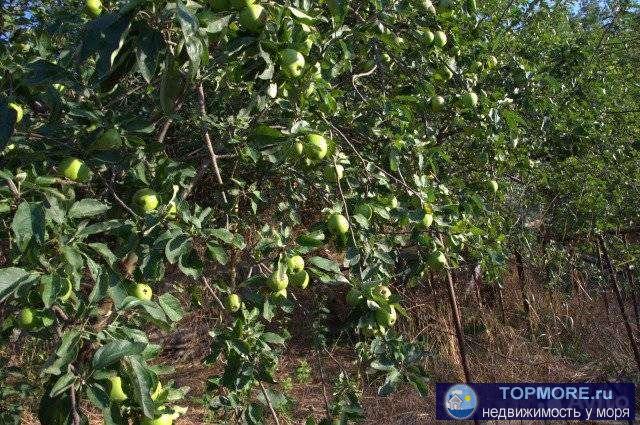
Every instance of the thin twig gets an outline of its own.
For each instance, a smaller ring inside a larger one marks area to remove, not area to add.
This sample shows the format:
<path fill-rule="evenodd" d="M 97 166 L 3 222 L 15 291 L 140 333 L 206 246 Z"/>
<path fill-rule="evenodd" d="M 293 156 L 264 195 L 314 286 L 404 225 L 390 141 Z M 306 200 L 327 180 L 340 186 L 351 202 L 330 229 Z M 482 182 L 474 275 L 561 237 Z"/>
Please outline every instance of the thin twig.
<path fill-rule="evenodd" d="M 158 144 L 162 144 L 173 121 L 173 119 L 169 118 L 165 123 L 162 128 L 161 132 L 159 133 L 158 140 L 157 139 Z"/>
<path fill-rule="evenodd" d="M 204 132 L 204 136 L 205 142 L 209 151 L 217 180 L 221 187 L 223 186 L 223 182 L 217 160 L 217 156 L 214 150 L 209 132 L 205 126 Z M 206 117 L 206 109 L 205 96 L 202 81 L 198 85 L 197 89 L 201 114 L 203 119 Z M 224 202 L 227 203 L 226 195 L 222 187 L 222 194 Z"/>
<path fill-rule="evenodd" d="M 195 176 L 190 183 L 183 192 L 181 197 L 182 201 L 186 200 L 193 190 L 195 186 L 205 173 L 205 172 L 208 167 L 208 162 L 203 162 L 198 169 Z"/>
<path fill-rule="evenodd" d="M 7 184 L 10 189 L 12 193 L 16 199 L 20 197 L 20 194 L 15 184 L 11 179 L 7 178 L 5 179 L 7 183 Z"/>
<path fill-rule="evenodd" d="M 266 389 L 261 381 L 258 381 L 260 387 L 265 398 L 266 402 L 273 417 L 277 425 L 281 424 L 280 423 L 275 411 L 266 391 Z"/>
<path fill-rule="evenodd" d="M 80 417 L 77 410 L 76 392 L 74 383 L 72 384 L 70 388 L 70 397 L 72 416 L 72 424 L 75 425 L 80 425 Z M 74 369 L 72 365 L 69 365 L 69 368 L 72 372 Z"/>
<path fill-rule="evenodd" d="M 130 214 L 139 219 L 139 218 L 142 218 L 137 214 L 129 207 L 122 200 L 117 194 L 111 185 L 104 177 L 100 176 L 100 177 L 103 181 L 116 202 L 122 207 Z M 112 182 L 113 180 L 113 176 L 112 176 Z"/>
<path fill-rule="evenodd" d="M 316 358 L 320 372 L 322 385 L 323 397 L 325 402 L 326 414 L 330 422 L 333 419 L 331 413 L 330 405 L 326 390 L 325 384 L 325 380 L 324 371 L 320 357 L 321 356 L 317 356 Z"/>
<path fill-rule="evenodd" d="M 373 165 L 376 169 L 384 174 L 402 186 L 410 193 L 416 196 L 422 200 L 422 195 L 407 185 L 399 179 L 388 172 L 373 162 L 365 159 L 358 151 L 355 147 L 343 133 L 340 129 L 336 127 L 333 123 L 323 116 L 320 117 L 337 132 L 341 137 L 349 146 L 356 155 L 365 165 L 369 164 Z"/>
<path fill-rule="evenodd" d="M 202 277 L 202 279 L 205 285 L 212 295 L 219 305 L 222 310 L 226 309 L 225 308 L 224 304 L 222 302 L 219 298 L 216 293 L 210 285 L 206 277 Z"/>

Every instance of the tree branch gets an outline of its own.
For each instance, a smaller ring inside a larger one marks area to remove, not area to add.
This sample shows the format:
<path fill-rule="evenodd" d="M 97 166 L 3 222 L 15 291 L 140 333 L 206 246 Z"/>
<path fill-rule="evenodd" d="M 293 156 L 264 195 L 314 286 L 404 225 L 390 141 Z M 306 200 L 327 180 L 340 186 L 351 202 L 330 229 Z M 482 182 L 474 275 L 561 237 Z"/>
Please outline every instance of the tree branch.
<path fill-rule="evenodd" d="M 217 181 L 223 187 L 223 182 L 217 160 L 217 156 L 214 150 L 209 132 L 205 125 L 204 132 L 204 139 L 210 155 Z M 198 85 L 197 89 L 199 101 L 200 111 L 203 119 L 206 115 L 206 109 L 205 96 L 202 81 Z M 222 196 L 225 203 L 227 203 L 226 195 L 222 187 Z"/>
<path fill-rule="evenodd" d="M 275 411 L 266 391 L 266 389 L 261 381 L 258 381 L 260 387 L 264 396 L 272 416 L 274 419 L 277 425 L 281 424 L 280 423 Z"/>

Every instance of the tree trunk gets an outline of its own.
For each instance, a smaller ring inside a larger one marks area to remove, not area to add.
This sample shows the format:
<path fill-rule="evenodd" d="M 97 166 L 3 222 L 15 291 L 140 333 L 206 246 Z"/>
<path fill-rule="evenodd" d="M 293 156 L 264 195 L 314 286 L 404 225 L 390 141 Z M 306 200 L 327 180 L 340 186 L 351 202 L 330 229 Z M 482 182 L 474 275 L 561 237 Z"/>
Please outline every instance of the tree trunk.
<path fill-rule="evenodd" d="M 625 308 L 624 303 L 618 282 L 617 276 L 610 259 L 605 242 L 601 235 L 598 235 L 598 240 L 602 250 L 604 262 L 609 272 L 609 277 L 616 299 L 618 303 L 623 320 L 634 355 L 638 370 L 640 370 L 640 351 L 634 337 L 632 328 Z"/>
<path fill-rule="evenodd" d="M 604 271 L 605 270 L 602 251 L 599 242 L 597 245 L 597 250 L 598 254 L 597 259 L 599 270 L 603 273 L 603 277 L 607 278 Z M 609 303 L 606 288 L 602 293 L 602 295 L 605 311 L 606 318 L 609 325 L 611 325 L 611 322 L 609 312 Z"/>
<path fill-rule="evenodd" d="M 523 307 L 524 312 L 529 332 L 533 331 L 530 317 L 530 305 L 527 292 L 526 283 L 523 265 L 523 260 L 520 253 L 517 249 L 515 252 L 516 266 L 519 284 L 520 284 L 521 296 Z"/>
<path fill-rule="evenodd" d="M 459 354 L 465 380 L 467 383 L 471 382 L 471 377 L 466 355 L 466 351 L 459 309 L 452 275 L 450 270 L 446 267 L 447 283 L 448 283 L 447 288 L 451 308 L 458 347 Z M 479 420 L 474 420 L 475 425 L 479 425 Z"/>
<path fill-rule="evenodd" d="M 630 288 L 631 294 L 631 298 L 633 303 L 635 320 L 636 324 L 636 329 L 640 331 L 640 310 L 638 301 L 637 292 L 633 275 L 633 273 L 630 267 L 627 267 L 626 271 L 626 275 L 628 283 Z"/>

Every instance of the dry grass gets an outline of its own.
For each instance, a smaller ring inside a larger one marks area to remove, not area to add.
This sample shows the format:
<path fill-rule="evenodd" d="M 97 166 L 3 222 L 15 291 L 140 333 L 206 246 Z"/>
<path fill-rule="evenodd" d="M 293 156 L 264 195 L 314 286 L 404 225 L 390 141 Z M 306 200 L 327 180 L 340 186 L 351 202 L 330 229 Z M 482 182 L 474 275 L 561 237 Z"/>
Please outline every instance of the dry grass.
<path fill-rule="evenodd" d="M 602 297 L 574 289 L 571 294 L 546 290 L 534 282 L 533 275 L 527 276 L 532 307 L 529 326 L 522 307 L 520 287 L 514 275 L 506 281 L 502 296 L 503 306 L 495 288 L 482 286 L 480 292 L 482 303 L 478 302 L 477 292 L 463 284 L 467 279 L 459 279 L 458 287 L 464 326 L 483 324 L 486 330 L 475 335 L 466 334 L 470 366 L 474 380 L 480 382 L 594 382 L 638 379 L 618 310 L 609 302 L 610 311 L 606 314 Z M 363 396 L 362 400 L 368 424 L 420 424 L 437 423 L 434 418 L 434 395 L 422 398 L 411 387 L 405 386 L 389 397 L 376 396 L 379 378 L 368 376 L 356 366 L 353 340 L 344 334 L 331 350 L 331 356 L 311 350 L 309 320 L 297 309 L 289 325 L 292 338 L 281 358 L 281 378 L 291 377 L 301 361 L 307 360 L 312 369 L 311 380 L 305 383 L 295 383 L 289 394 L 296 402 L 292 409 L 281 417 L 281 423 L 300 424 L 310 415 L 320 419 L 325 413 L 325 392 L 331 398 L 331 386 L 342 368 L 362 379 Z M 403 320 L 398 329 L 410 339 L 419 338 L 429 350 L 430 355 L 425 357 L 424 364 L 432 382 L 461 381 L 461 376 L 455 341 L 451 327 L 445 288 L 441 281 L 411 289 L 396 288 L 403 297 L 403 304 L 413 317 L 411 321 Z M 178 386 L 189 386 L 191 390 L 187 403 L 191 406 L 188 415 L 178 421 L 179 425 L 213 423 L 205 407 L 196 402 L 203 393 L 206 379 L 220 370 L 220 366 L 203 366 L 203 360 L 208 352 L 210 339 L 206 332 L 220 322 L 214 307 L 190 313 L 173 332 L 155 334 L 154 338 L 165 346 L 160 360 L 176 369 L 172 377 Z M 332 288 L 328 303 L 336 313 L 335 323 L 330 323 L 330 328 L 337 332 L 347 313 L 341 292 Z M 29 364 L 34 359 L 14 345 L 13 364 Z M 300 303 L 311 310 L 313 299 L 307 294 L 299 294 Z M 24 416 L 24 424 L 37 423 L 31 413 Z M 98 415 L 91 415 L 92 423 L 101 423 Z M 320 373 L 320 363 L 324 373 L 324 381 Z"/>

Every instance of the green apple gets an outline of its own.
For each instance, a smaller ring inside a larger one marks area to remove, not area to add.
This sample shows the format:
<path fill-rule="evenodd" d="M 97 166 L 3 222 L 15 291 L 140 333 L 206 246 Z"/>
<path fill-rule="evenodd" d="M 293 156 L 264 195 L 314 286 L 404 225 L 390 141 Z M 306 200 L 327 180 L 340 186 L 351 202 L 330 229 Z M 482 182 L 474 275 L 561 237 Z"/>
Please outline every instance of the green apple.
<path fill-rule="evenodd" d="M 493 68 L 497 67 L 498 63 L 498 59 L 494 55 L 490 55 L 487 60 L 487 67 L 489 68 Z"/>
<path fill-rule="evenodd" d="M 274 292 L 274 297 L 277 299 L 286 299 L 288 294 L 287 295 L 287 290 L 288 289 L 284 288 Z"/>
<path fill-rule="evenodd" d="M 392 59 L 390 55 L 386 52 L 381 55 L 382 59 L 385 63 L 391 63 Z"/>
<path fill-rule="evenodd" d="M 349 305 L 353 306 L 357 306 L 358 305 L 362 302 L 363 298 L 361 291 L 354 287 L 352 287 L 348 292 L 346 296 L 346 301 Z"/>
<path fill-rule="evenodd" d="M 396 196 L 391 196 L 393 197 L 389 198 L 387 206 L 388 205 L 391 209 L 395 209 L 398 208 L 399 202 Z"/>
<path fill-rule="evenodd" d="M 469 91 L 464 94 L 461 99 L 462 103 L 465 108 L 474 108 L 477 106 L 478 102 L 478 97 L 476 93 L 472 91 Z"/>
<path fill-rule="evenodd" d="M 238 10 L 249 6 L 254 5 L 260 3 L 256 0 L 230 0 L 230 3 L 231 7 Z"/>
<path fill-rule="evenodd" d="M 173 414 L 172 414 L 164 413 L 166 414 L 162 414 L 156 418 L 152 419 L 150 418 L 146 418 L 146 417 L 142 420 L 141 425 L 172 425 L 174 420 L 177 417 Z"/>
<path fill-rule="evenodd" d="M 325 179 L 332 182 L 336 182 L 342 179 L 344 174 L 344 168 L 341 164 L 336 164 L 335 167 L 332 164 L 327 166 L 324 171 L 324 175 Z"/>
<path fill-rule="evenodd" d="M 230 5 L 230 4 L 229 0 L 210 0 L 210 4 L 212 9 L 217 12 L 229 9 Z"/>
<path fill-rule="evenodd" d="M 23 108 L 18 104 L 12 102 L 8 104 L 8 107 L 14 109 L 16 113 L 16 123 L 18 123 L 23 119 L 24 113 Z"/>
<path fill-rule="evenodd" d="M 17 46 L 19 50 L 23 53 L 26 53 L 30 51 L 31 47 L 29 44 L 25 43 L 19 43 L 15 46 Z"/>
<path fill-rule="evenodd" d="M 302 142 L 298 141 L 297 140 L 294 144 L 293 149 L 295 154 L 298 156 L 302 155 L 304 149 L 304 145 Z"/>
<path fill-rule="evenodd" d="M 438 112 L 442 110 L 445 104 L 445 99 L 441 96 L 435 96 L 431 98 L 431 107 L 434 112 Z"/>
<path fill-rule="evenodd" d="M 370 205 L 365 203 L 366 204 L 360 204 L 356 209 L 356 214 L 358 214 L 364 217 L 368 220 L 371 220 L 373 214 L 373 210 L 371 206 Z"/>
<path fill-rule="evenodd" d="M 154 211 L 158 207 L 159 203 L 159 199 L 157 194 L 151 189 L 145 188 L 146 189 L 141 189 L 135 192 L 133 198 L 133 202 L 137 209 L 141 212 L 148 213 Z"/>
<path fill-rule="evenodd" d="M 87 12 L 92 16 L 95 17 L 99 16 L 101 13 L 103 8 L 101 0 L 86 0 L 86 4 L 85 4 Z"/>
<path fill-rule="evenodd" d="M 264 27 L 267 16 L 265 9 L 259 4 L 252 4 L 243 8 L 239 16 L 239 20 L 240 24 L 245 30 L 249 32 L 256 33 L 260 32 Z"/>
<path fill-rule="evenodd" d="M 434 35 L 434 43 L 436 46 L 441 48 L 445 46 L 447 42 L 447 38 L 446 34 L 442 31 L 436 31 Z"/>
<path fill-rule="evenodd" d="M 227 295 L 226 304 L 225 302 L 226 306 L 230 311 L 235 312 L 239 310 L 241 306 L 241 300 L 239 295 L 234 293 Z"/>
<path fill-rule="evenodd" d="M 122 144 L 122 139 L 120 134 L 116 128 L 112 128 L 103 132 L 99 135 L 95 141 L 91 146 L 91 150 L 111 150 L 120 148 Z"/>
<path fill-rule="evenodd" d="M 433 214 L 431 213 L 425 213 L 422 220 L 422 223 L 424 227 L 428 228 L 432 225 L 433 221 Z"/>
<path fill-rule="evenodd" d="M 293 49 L 286 49 L 280 52 L 280 65 L 282 69 L 287 76 L 296 78 L 302 75 L 303 70 L 305 65 L 305 59 L 303 55 L 299 52 Z"/>
<path fill-rule="evenodd" d="M 150 395 L 150 396 L 152 400 L 156 400 L 162 393 L 163 392 L 163 388 L 161 383 L 162 382 L 158 381 L 155 390 Z"/>
<path fill-rule="evenodd" d="M 178 211 L 178 207 L 174 200 L 169 203 L 169 206 L 167 212 L 167 218 L 171 219 L 172 220 L 176 218 L 177 216 Z"/>
<path fill-rule="evenodd" d="M 433 4 L 431 0 L 422 0 L 421 3 L 421 5 L 424 9 L 433 14 L 436 14 L 436 9 Z"/>
<path fill-rule="evenodd" d="M 268 286 L 274 291 L 280 291 L 287 288 L 289 283 L 289 279 L 286 273 L 280 273 L 276 271 L 270 277 L 268 281 Z"/>
<path fill-rule="evenodd" d="M 335 213 L 329 216 L 327 220 L 327 226 L 329 231 L 335 235 L 339 235 L 346 234 L 349 229 L 349 223 L 345 217 L 341 214 Z"/>
<path fill-rule="evenodd" d="M 445 254 L 438 250 L 434 250 L 430 255 L 428 259 L 428 263 L 433 269 L 440 270 L 447 266 L 447 260 Z"/>
<path fill-rule="evenodd" d="M 431 45 L 434 41 L 435 36 L 433 32 L 429 30 L 428 29 L 425 33 L 425 40 L 428 45 Z"/>
<path fill-rule="evenodd" d="M 125 400 L 128 398 L 122 387 L 122 377 L 115 375 L 110 377 L 109 376 L 110 386 L 110 400 L 116 402 L 120 402 Z"/>
<path fill-rule="evenodd" d="M 153 293 L 152 288 L 148 285 L 144 283 L 138 283 L 134 286 L 132 294 L 137 298 L 141 300 L 145 300 L 147 301 L 151 300 Z"/>
<path fill-rule="evenodd" d="M 24 329 L 28 329 L 32 328 L 35 324 L 36 312 L 33 308 L 28 307 L 21 310 L 18 315 L 18 325 Z"/>
<path fill-rule="evenodd" d="M 73 286 L 70 279 L 66 279 L 66 290 L 64 294 L 59 297 L 60 301 L 65 302 L 70 298 L 73 292 Z"/>
<path fill-rule="evenodd" d="M 60 163 L 59 168 L 60 173 L 69 180 L 79 182 L 88 182 L 91 178 L 91 172 L 84 162 L 77 158 L 70 157 L 65 159 Z"/>
<path fill-rule="evenodd" d="M 287 260 L 287 266 L 289 271 L 293 274 L 297 273 L 303 270 L 305 266 L 305 264 L 304 260 L 301 256 L 297 255 L 294 255 Z"/>
<path fill-rule="evenodd" d="M 328 146 L 326 138 L 319 134 L 313 133 L 307 135 L 304 145 L 304 152 L 308 159 L 314 161 L 318 161 L 323 159 L 326 155 L 328 150 Z"/>
<path fill-rule="evenodd" d="M 397 314 L 395 308 L 392 306 L 390 306 L 389 310 L 382 308 L 376 310 L 375 314 L 376 320 L 381 326 L 386 327 L 392 326 L 396 323 L 397 319 Z"/>
<path fill-rule="evenodd" d="M 302 289 L 306 289 L 309 283 L 310 278 L 309 277 L 308 272 L 304 270 L 301 270 L 293 275 L 291 278 L 291 283 L 302 288 Z"/>
<path fill-rule="evenodd" d="M 384 285 L 379 285 L 374 290 L 376 294 L 384 298 L 384 299 L 388 299 L 390 298 L 392 293 L 389 287 Z"/>
<path fill-rule="evenodd" d="M 64 91 L 66 87 L 62 84 L 58 83 L 55 83 L 52 85 L 55 90 L 60 93 L 64 92 Z"/>
<path fill-rule="evenodd" d="M 499 186 L 497 181 L 495 180 L 491 180 L 488 182 L 488 186 L 489 188 L 494 194 L 497 193 Z"/>

